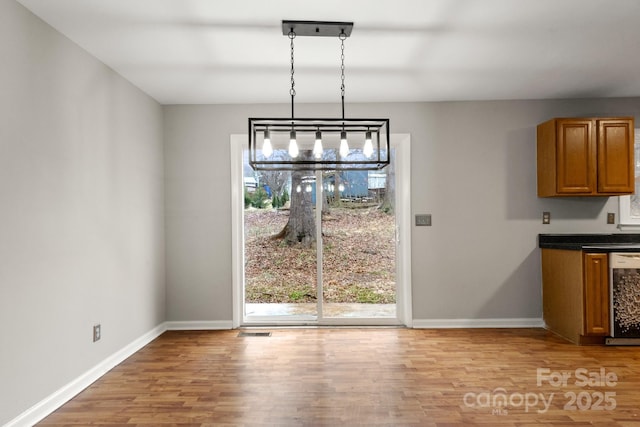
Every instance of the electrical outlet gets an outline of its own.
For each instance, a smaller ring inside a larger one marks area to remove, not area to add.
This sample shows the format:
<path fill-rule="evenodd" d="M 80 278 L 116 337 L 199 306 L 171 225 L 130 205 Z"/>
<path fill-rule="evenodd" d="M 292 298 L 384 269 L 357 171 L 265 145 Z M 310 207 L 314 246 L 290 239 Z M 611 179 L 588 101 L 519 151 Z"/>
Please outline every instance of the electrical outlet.
<path fill-rule="evenodd" d="M 607 214 L 607 224 L 615 224 L 615 213 L 610 212 L 608 213 Z"/>
<path fill-rule="evenodd" d="M 101 325 L 99 324 L 97 324 L 93 326 L 93 342 L 99 341 L 101 338 Z"/>
<path fill-rule="evenodd" d="M 542 223 L 545 224 L 550 224 L 550 218 L 551 220 L 550 212 L 543 212 Z"/>
<path fill-rule="evenodd" d="M 431 214 L 419 214 L 415 215 L 415 225 L 418 226 L 430 226 L 432 225 L 431 218 Z"/>

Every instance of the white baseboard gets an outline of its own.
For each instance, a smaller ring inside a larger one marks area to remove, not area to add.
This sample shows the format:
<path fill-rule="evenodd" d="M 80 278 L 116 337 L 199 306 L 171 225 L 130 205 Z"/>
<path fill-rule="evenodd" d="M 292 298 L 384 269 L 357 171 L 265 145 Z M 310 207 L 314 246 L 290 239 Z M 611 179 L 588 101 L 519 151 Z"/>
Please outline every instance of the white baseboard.
<path fill-rule="evenodd" d="M 3 426 L 4 427 L 23 427 L 32 426 L 46 417 L 63 405 L 106 373 L 166 331 L 171 330 L 217 330 L 232 329 L 232 321 L 184 321 L 164 322 L 107 358 L 91 369 L 39 402 Z"/>
<path fill-rule="evenodd" d="M 541 318 L 502 318 L 498 319 L 413 319 L 413 328 L 431 328 L 435 329 L 458 328 L 543 328 L 545 325 Z"/>
<path fill-rule="evenodd" d="M 164 322 L 153 329 L 110 356 L 91 369 L 36 404 L 12 420 L 7 423 L 4 427 L 19 427 L 32 426 L 46 417 L 63 405 L 114 367 L 136 352 L 162 334 L 166 329 Z"/>
<path fill-rule="evenodd" d="M 233 322 L 230 320 L 226 320 L 222 321 L 169 321 L 165 322 L 166 330 L 222 330 L 233 329 Z"/>

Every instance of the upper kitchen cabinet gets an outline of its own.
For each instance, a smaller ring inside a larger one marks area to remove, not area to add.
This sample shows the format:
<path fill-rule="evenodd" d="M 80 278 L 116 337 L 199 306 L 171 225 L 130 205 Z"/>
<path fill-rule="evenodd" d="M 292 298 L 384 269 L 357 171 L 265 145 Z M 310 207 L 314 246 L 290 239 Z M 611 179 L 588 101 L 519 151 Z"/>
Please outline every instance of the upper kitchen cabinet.
<path fill-rule="evenodd" d="M 538 197 L 595 196 L 604 196 L 634 194 L 634 120 L 630 117 L 622 118 L 555 118 L 537 126 L 537 165 Z"/>

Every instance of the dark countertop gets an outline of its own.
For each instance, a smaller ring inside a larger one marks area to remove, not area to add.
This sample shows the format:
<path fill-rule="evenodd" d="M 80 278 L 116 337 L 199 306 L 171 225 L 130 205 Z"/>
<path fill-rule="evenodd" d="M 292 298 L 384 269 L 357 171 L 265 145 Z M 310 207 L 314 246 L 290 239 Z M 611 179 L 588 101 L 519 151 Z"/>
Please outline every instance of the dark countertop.
<path fill-rule="evenodd" d="M 579 250 L 589 252 L 640 252 L 640 234 L 618 233 L 620 234 L 538 234 L 538 243 L 540 248 L 574 250 Z"/>

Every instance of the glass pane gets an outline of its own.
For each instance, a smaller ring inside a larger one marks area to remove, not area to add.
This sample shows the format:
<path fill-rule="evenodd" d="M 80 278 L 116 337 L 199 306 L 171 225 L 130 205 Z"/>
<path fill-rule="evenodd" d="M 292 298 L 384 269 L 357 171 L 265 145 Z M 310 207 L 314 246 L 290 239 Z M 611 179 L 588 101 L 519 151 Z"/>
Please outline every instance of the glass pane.
<path fill-rule="evenodd" d="M 327 172 L 322 176 L 325 196 L 322 216 L 323 254 L 323 316 L 327 318 L 396 318 L 396 298 L 395 187 L 395 176 L 392 165 L 381 171 L 357 171 Z"/>
<path fill-rule="evenodd" d="M 245 259 L 245 314 L 248 321 L 293 320 L 315 320 L 317 316 L 317 265 L 316 256 L 314 211 L 313 207 L 315 182 L 304 182 L 305 175 L 296 172 L 282 171 L 267 171 L 255 172 L 248 164 L 245 151 L 244 180 L 245 184 L 244 237 Z M 310 220 L 314 230 L 306 230 Z M 309 232 L 308 236 L 304 236 L 304 232 Z"/>

